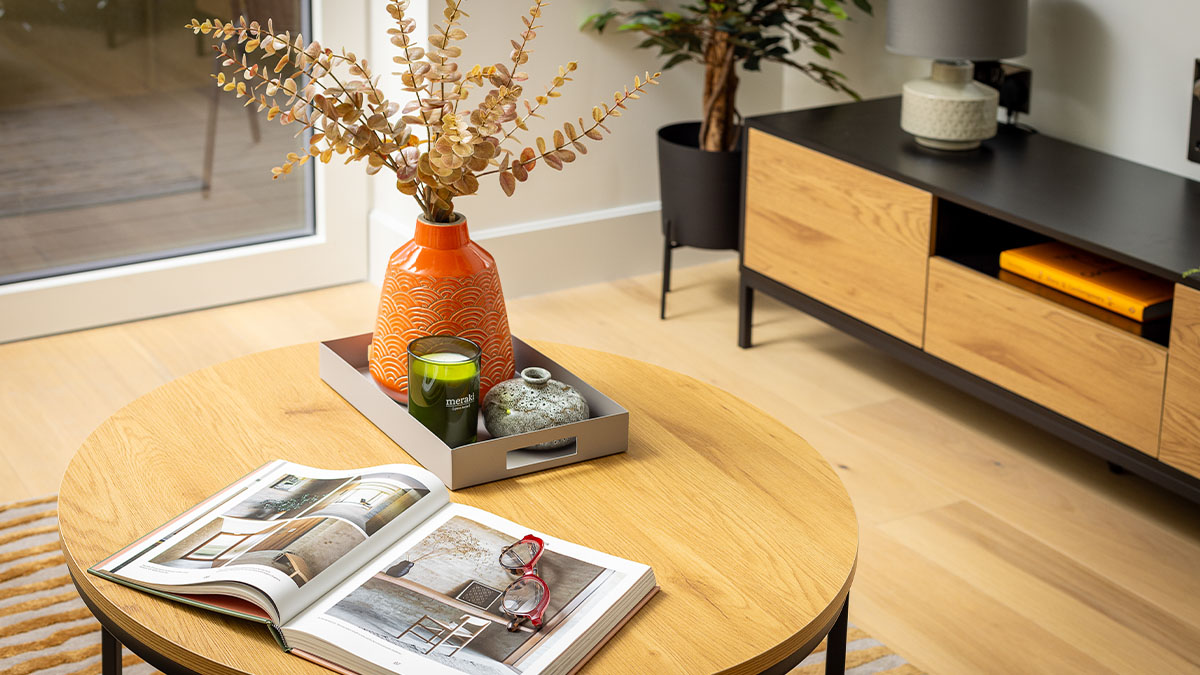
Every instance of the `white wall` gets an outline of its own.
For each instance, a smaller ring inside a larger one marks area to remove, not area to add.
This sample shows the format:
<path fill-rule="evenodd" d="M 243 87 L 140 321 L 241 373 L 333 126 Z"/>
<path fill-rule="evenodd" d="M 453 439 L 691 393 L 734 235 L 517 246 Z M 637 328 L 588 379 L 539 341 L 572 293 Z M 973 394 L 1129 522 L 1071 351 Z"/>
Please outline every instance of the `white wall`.
<path fill-rule="evenodd" d="M 868 16 L 855 9 L 850 10 L 851 20 L 838 25 L 844 36 L 839 42 L 842 52 L 834 54 L 832 66 L 847 75 L 850 86 L 865 99 L 897 95 L 905 81 L 927 76 L 930 68 L 929 60 L 894 55 L 885 51 L 887 4 L 882 0 L 872 0 L 873 16 Z M 799 71 L 790 69 L 783 73 L 783 92 L 782 109 L 787 110 L 829 105 L 847 102 L 846 96 L 821 86 Z M 822 60 L 806 50 L 796 57 L 802 62 Z"/>
<path fill-rule="evenodd" d="M 1024 58 L 1015 60 L 1034 69 L 1031 114 L 1027 121 L 1039 131 L 1199 181 L 1200 165 L 1186 160 L 1194 59 L 1200 56 L 1200 0 L 1033 0 L 1030 9 L 1029 51 Z"/>
<path fill-rule="evenodd" d="M 1194 58 L 1200 57 L 1200 0 L 1030 0 L 1028 54 L 1013 61 L 1033 68 L 1032 114 L 1021 118 L 1040 132 L 1200 181 L 1200 165 L 1186 160 Z M 852 84 L 867 98 L 898 94 L 904 81 L 927 74 L 929 60 L 895 56 L 885 51 L 887 4 L 876 0 L 876 18 L 849 26 L 844 44 L 846 55 L 835 60 L 836 65 L 850 76 Z M 798 72 L 785 73 L 784 109 L 836 102 L 832 95 L 809 82 Z"/>

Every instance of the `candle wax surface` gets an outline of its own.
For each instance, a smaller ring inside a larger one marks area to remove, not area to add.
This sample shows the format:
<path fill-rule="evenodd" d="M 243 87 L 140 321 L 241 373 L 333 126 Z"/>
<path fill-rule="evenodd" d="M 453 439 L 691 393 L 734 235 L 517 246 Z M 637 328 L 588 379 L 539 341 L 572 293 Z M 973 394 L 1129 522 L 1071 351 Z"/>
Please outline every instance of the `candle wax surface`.
<path fill-rule="evenodd" d="M 421 356 L 414 360 L 413 367 L 423 378 L 431 380 L 450 381 L 459 381 L 469 379 L 477 376 L 478 370 L 473 360 L 466 356 L 460 354 L 447 352 L 439 352 Z"/>
<path fill-rule="evenodd" d="M 434 361 L 442 363 L 459 363 L 468 361 L 470 358 L 464 355 L 450 352 L 438 352 L 420 356 L 418 358 L 428 361 Z"/>

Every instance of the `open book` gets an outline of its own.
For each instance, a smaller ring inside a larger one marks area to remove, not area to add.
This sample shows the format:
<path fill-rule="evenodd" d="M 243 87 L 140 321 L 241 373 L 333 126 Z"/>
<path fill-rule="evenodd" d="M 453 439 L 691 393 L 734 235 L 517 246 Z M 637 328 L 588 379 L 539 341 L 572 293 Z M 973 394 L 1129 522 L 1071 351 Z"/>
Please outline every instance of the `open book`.
<path fill-rule="evenodd" d="M 182 602 L 265 623 L 284 649 L 337 670 L 361 673 L 414 673 L 557 674 L 575 670 L 656 591 L 651 568 L 538 533 L 479 509 L 450 502 L 447 490 L 433 474 L 413 465 L 389 465 L 354 471 L 319 470 L 279 460 L 264 466 L 88 570 L 99 577 Z M 532 573 L 543 581 L 550 594 L 536 629 L 534 617 L 522 617 L 520 575 Z M 524 548 L 504 550 L 530 535 L 545 542 L 536 563 L 521 571 L 512 562 Z"/>

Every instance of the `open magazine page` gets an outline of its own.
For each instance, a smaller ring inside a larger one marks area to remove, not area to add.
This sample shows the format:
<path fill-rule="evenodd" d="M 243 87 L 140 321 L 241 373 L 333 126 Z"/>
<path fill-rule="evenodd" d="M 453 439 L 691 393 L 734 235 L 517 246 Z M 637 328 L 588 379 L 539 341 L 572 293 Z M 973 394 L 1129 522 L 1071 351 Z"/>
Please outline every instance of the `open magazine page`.
<path fill-rule="evenodd" d="M 265 595 L 273 607 L 263 607 L 277 624 L 288 620 L 448 503 L 448 493 L 436 476 L 414 465 L 389 465 L 351 471 L 328 471 L 280 461 L 257 472 L 227 499 L 195 509 L 145 541 L 96 567 L 121 578 L 173 593 L 239 593 L 241 583 Z"/>
<path fill-rule="evenodd" d="M 540 534 L 479 509 L 453 503 L 378 558 L 340 588 L 304 612 L 283 629 L 289 645 L 315 654 L 355 671 L 444 674 L 464 672 L 497 675 L 539 674 L 587 631 L 595 631 L 597 623 L 648 571 L 648 567 Z M 540 535 L 547 544 L 537 570 L 551 590 L 542 630 L 534 631 L 526 624 L 517 632 L 507 631 L 508 618 L 500 608 L 501 593 L 515 579 L 497 560 L 502 549 L 528 534 Z"/>

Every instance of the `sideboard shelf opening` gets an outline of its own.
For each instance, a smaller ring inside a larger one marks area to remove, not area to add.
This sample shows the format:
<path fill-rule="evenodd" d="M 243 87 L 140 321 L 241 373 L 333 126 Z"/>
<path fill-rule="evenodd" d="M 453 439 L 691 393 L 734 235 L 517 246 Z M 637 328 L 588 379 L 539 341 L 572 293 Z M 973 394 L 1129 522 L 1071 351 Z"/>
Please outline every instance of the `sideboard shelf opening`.
<path fill-rule="evenodd" d="M 934 234 L 933 255 L 944 258 L 1068 309 L 1165 347 L 1169 347 L 1170 317 L 1142 323 L 1091 304 L 1062 292 L 1000 269 L 1000 254 L 1005 250 L 1054 241 L 1051 237 L 978 211 L 944 198 L 937 198 L 934 203 L 936 225 Z"/>

